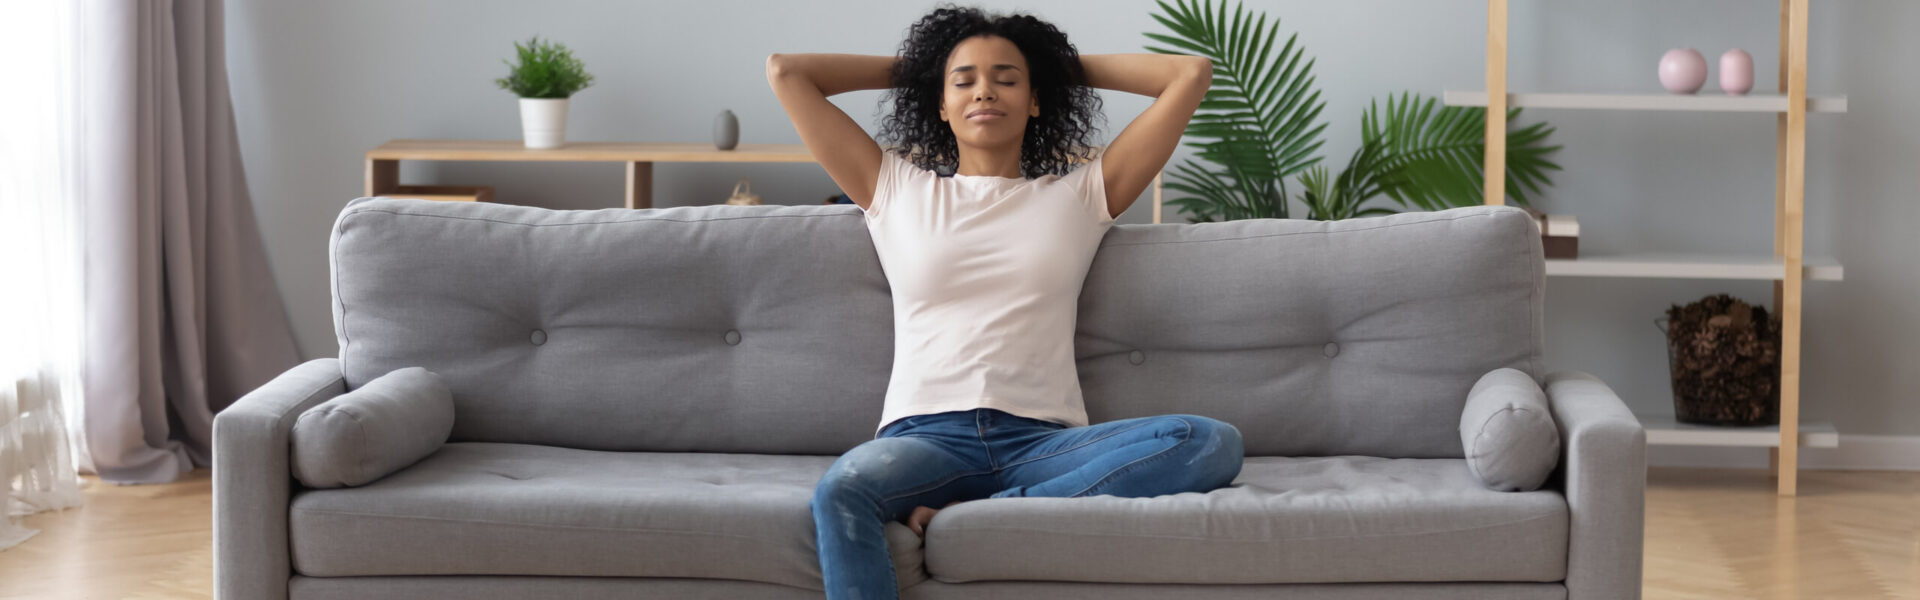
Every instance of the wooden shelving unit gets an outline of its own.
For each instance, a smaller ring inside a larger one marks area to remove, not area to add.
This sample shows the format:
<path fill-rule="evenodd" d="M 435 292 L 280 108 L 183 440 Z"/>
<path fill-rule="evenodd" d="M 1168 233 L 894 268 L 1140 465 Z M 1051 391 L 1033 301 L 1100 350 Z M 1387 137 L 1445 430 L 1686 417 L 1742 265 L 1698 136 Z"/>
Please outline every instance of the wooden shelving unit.
<path fill-rule="evenodd" d="M 1584 256 L 1577 259 L 1546 259 L 1546 272 L 1548 276 L 1770 280 L 1781 280 L 1785 275 L 1784 263 L 1777 257 L 1765 256 L 1636 253 L 1632 254 Z M 1838 281 L 1843 280 L 1844 268 L 1832 259 L 1809 259 L 1804 261 L 1802 271 L 1807 280 Z"/>
<path fill-rule="evenodd" d="M 558 149 L 527 149 L 521 140 L 468 140 L 394 139 L 370 150 L 365 155 L 364 196 L 389 195 L 429 186 L 404 186 L 399 183 L 399 161 L 586 162 L 624 163 L 626 176 L 624 207 L 631 209 L 652 208 L 653 163 L 668 162 L 724 163 L 790 163 L 817 162 L 802 144 L 741 144 L 733 150 L 720 150 L 704 143 L 569 142 Z M 1157 174 L 1151 187 L 1153 223 L 1161 223 L 1163 199 L 1162 175 Z M 493 201 L 489 188 L 485 195 L 463 194 L 468 200 Z M 409 197 L 428 197 L 426 193 L 412 193 Z"/>
<path fill-rule="evenodd" d="M 1782 440 L 1778 426 L 1751 427 L 1718 427 L 1680 423 L 1668 416 L 1640 416 L 1647 433 L 1647 443 L 1654 445 L 1729 446 L 1738 447 L 1778 447 Z M 1804 423 L 1798 430 L 1799 445 L 1805 447 L 1834 448 L 1838 446 L 1838 433 L 1832 425 L 1821 423 Z"/>
<path fill-rule="evenodd" d="M 366 152 L 364 196 L 395 194 L 403 187 L 399 182 L 399 161 L 601 162 L 624 163 L 626 178 L 624 206 L 630 209 L 651 208 L 654 163 L 692 162 L 703 163 L 795 163 L 816 162 L 804 146 L 793 144 L 741 144 L 733 150 L 719 150 L 707 143 L 657 143 L 569 142 L 555 149 L 527 149 L 521 140 L 440 140 L 396 139 Z"/>
<path fill-rule="evenodd" d="M 1510 93 L 1507 100 L 1510 107 L 1530 108 L 1723 112 L 1785 112 L 1788 106 L 1787 97 L 1776 94 L 1750 94 L 1742 96 L 1715 95 L 1635 94 L 1534 93 Z M 1485 92 L 1467 91 L 1445 91 L 1443 97 L 1444 104 L 1459 106 L 1486 106 L 1488 97 Z M 1808 111 L 1826 113 L 1846 113 L 1848 108 L 1846 96 L 1809 98 L 1806 104 Z"/>
<path fill-rule="evenodd" d="M 1504 204 L 1506 115 L 1508 107 L 1637 111 L 1769 112 L 1777 114 L 1774 256 L 1641 254 L 1546 261 L 1549 276 L 1688 278 L 1774 280 L 1774 310 L 1782 319 L 1780 426 L 1745 428 L 1706 427 L 1677 423 L 1670 416 L 1640 415 L 1649 444 L 1768 447 L 1781 496 L 1796 495 L 1799 447 L 1837 447 L 1839 434 L 1829 423 L 1800 423 L 1800 391 L 1803 283 L 1808 280 L 1839 281 L 1845 272 L 1834 260 L 1806 259 L 1803 254 L 1806 123 L 1808 112 L 1846 113 L 1847 97 L 1809 97 L 1806 84 L 1808 0 L 1780 0 L 1779 93 L 1741 96 L 1644 94 L 1510 93 L 1507 88 L 1508 0 L 1488 0 L 1486 91 L 1445 91 L 1444 103 L 1459 106 L 1486 106 L 1485 203 L 1491 205 Z"/>

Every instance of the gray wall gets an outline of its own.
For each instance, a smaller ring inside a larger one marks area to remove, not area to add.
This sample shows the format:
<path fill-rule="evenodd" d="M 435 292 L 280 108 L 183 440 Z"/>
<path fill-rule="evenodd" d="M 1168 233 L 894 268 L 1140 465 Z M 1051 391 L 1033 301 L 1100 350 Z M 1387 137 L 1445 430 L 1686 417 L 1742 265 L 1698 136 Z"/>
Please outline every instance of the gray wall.
<path fill-rule="evenodd" d="M 391 138 L 515 139 L 519 134 L 515 99 L 493 85 L 514 40 L 540 33 L 571 45 L 599 80 L 571 103 L 570 140 L 705 141 L 714 113 L 728 107 L 740 117 L 743 143 L 799 142 L 763 78 L 763 59 L 770 52 L 894 53 L 906 28 L 931 2 L 731 2 L 232 1 L 228 12 L 230 74 L 249 181 L 271 258 L 305 356 L 334 356 L 325 252 L 331 219 L 361 190 L 363 152 Z M 1920 119 L 1910 107 L 1920 88 L 1909 63 L 1920 47 L 1905 25 L 1920 22 L 1920 5 L 1900 0 L 1814 2 L 1810 79 L 1813 92 L 1849 94 L 1852 112 L 1810 119 L 1806 243 L 1808 256 L 1836 256 L 1846 265 L 1846 282 L 1807 285 L 1803 403 L 1806 418 L 1832 420 L 1847 434 L 1920 434 L 1920 368 L 1920 273 L 1906 257 L 1919 256 L 1916 149 L 1920 144 Z M 1540 207 L 1579 216 L 1585 253 L 1643 250 L 1771 252 L 1773 127 L 1771 115 L 1534 111 L 1557 126 L 1563 171 Z M 1756 90 L 1774 89 L 1777 21 L 1771 1 L 1524 0 L 1512 3 L 1510 86 L 1517 91 L 1658 91 L 1654 62 L 1670 46 L 1696 46 L 1713 61 L 1726 48 L 1742 47 L 1757 58 Z M 1297 32 L 1314 58 L 1331 132 L 1324 153 L 1338 167 L 1356 144 L 1359 114 L 1369 100 L 1407 89 L 1426 94 L 1483 87 L 1484 4 L 1479 0 L 1250 1 L 1249 6 L 1282 18 L 1282 31 Z M 1599 374 L 1642 413 L 1671 412 L 1663 340 L 1651 322 L 1668 306 L 1720 291 L 1766 302 L 1771 288 L 1763 282 L 1554 278 L 1549 285 L 1549 363 Z M 623 180 L 618 164 L 429 163 L 403 166 L 403 183 L 490 183 L 503 201 L 554 208 L 601 208 L 619 205 Z M 815 203 L 838 191 L 815 165 L 662 165 L 656 171 L 657 206 L 719 203 L 743 175 L 769 203 Z M 985 3 L 985 7 L 1030 11 L 1063 27 L 1083 53 L 1143 52 L 1151 1 Z M 1143 97 L 1107 92 L 1108 139 L 1150 103 Z M 838 96 L 835 102 L 872 131 L 879 92 Z M 1150 199 L 1143 198 L 1119 222 L 1150 223 Z"/>

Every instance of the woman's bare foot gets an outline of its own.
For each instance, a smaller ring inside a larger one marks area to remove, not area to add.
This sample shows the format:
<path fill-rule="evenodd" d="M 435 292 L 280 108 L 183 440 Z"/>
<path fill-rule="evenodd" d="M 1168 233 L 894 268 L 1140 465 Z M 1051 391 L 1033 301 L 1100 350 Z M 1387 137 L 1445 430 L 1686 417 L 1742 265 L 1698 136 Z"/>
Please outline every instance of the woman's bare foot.
<path fill-rule="evenodd" d="M 925 534 L 925 529 L 939 509 L 923 506 L 915 508 L 907 521 L 907 525 L 918 535 L 924 538 Z M 960 501 L 955 501 L 945 505 L 949 507 L 956 504 Z"/>

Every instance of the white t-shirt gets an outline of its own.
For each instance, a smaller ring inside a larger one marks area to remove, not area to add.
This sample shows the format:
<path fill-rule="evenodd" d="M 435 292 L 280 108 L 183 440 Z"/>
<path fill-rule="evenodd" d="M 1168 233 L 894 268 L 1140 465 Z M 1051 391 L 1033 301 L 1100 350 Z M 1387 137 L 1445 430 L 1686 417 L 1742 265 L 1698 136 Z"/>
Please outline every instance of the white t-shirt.
<path fill-rule="evenodd" d="M 1099 242 L 1115 220 L 1108 214 L 1100 157 L 1068 173 L 1031 179 L 957 175 L 946 178 L 884 150 L 874 195 L 864 217 L 891 288 L 895 325 L 894 361 L 878 433 L 895 420 L 909 416 L 985 408 L 1076 427 L 1088 424 L 1073 353 L 1078 297 Z"/>

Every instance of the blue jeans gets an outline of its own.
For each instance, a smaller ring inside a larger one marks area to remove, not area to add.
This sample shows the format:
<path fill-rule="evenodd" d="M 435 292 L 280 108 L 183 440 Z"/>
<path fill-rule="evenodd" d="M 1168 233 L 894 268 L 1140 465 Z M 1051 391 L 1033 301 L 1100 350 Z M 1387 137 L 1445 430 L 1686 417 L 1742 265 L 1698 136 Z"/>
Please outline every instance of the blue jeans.
<path fill-rule="evenodd" d="M 898 584 L 883 531 L 886 522 L 903 520 L 918 506 L 941 509 L 951 502 L 990 498 L 1111 496 L 1146 497 L 1187 492 L 1207 492 L 1230 484 L 1240 472 L 1245 455 L 1239 430 L 1224 422 L 1194 415 L 1164 415 L 1075 427 L 1016 416 L 996 409 L 978 409 L 908 417 L 889 424 L 879 437 L 849 450 L 834 463 L 818 483 L 811 502 L 827 599 L 879 600 L 898 597 Z"/>

